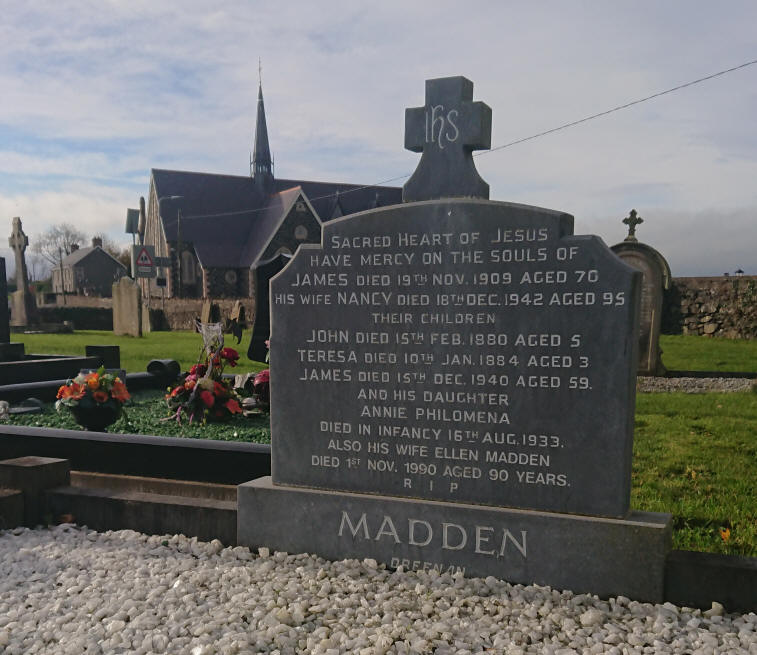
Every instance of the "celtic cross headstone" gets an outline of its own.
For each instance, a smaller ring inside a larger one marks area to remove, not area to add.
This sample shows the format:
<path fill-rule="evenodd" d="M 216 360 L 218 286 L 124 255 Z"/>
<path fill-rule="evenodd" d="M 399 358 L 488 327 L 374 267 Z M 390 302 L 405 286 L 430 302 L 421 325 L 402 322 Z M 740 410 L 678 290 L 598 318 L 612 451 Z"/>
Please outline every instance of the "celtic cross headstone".
<path fill-rule="evenodd" d="M 14 252 L 16 270 L 15 274 L 17 290 L 13 293 L 11 321 L 11 325 L 18 326 L 28 325 L 36 322 L 36 303 L 28 288 L 29 283 L 25 258 L 25 251 L 29 243 L 27 235 L 23 231 L 20 217 L 14 217 L 12 223 L 12 232 L 8 241 Z"/>

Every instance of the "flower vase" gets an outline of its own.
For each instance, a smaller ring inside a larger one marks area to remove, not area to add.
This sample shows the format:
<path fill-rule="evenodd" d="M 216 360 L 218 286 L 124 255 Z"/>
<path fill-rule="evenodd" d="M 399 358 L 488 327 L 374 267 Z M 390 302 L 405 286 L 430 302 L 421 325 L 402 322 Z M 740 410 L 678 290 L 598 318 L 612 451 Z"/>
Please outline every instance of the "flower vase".
<path fill-rule="evenodd" d="M 122 411 L 122 407 L 114 401 L 109 401 L 108 403 L 95 405 L 90 407 L 75 406 L 70 408 L 76 422 L 86 430 L 91 431 L 106 432 L 105 428 L 115 422 L 121 415 Z"/>

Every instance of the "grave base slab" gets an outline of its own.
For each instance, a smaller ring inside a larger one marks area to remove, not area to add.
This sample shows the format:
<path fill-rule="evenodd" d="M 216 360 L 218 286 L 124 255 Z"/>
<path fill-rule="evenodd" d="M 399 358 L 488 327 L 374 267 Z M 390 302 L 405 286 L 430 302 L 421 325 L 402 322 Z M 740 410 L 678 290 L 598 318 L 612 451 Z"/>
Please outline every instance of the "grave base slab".
<path fill-rule="evenodd" d="M 316 554 L 331 560 L 372 558 L 391 567 L 403 566 L 405 570 L 436 569 L 447 573 L 462 570 L 467 577 L 493 576 L 513 583 L 534 584 L 608 597 L 622 595 L 640 601 L 663 602 L 665 561 L 671 545 L 671 515 L 633 511 L 624 519 L 605 518 L 341 492 L 275 485 L 268 476 L 238 485 L 238 544 L 254 548 L 262 545 L 278 551 Z"/>

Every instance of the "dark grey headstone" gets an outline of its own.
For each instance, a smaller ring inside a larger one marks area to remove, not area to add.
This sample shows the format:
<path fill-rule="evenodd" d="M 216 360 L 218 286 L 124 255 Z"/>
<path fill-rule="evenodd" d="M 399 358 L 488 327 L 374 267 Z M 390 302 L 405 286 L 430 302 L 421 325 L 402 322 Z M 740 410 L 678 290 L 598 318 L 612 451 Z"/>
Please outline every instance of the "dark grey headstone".
<path fill-rule="evenodd" d="M 329 558 L 374 558 L 391 566 L 448 570 L 607 595 L 623 594 L 642 600 L 662 600 L 665 558 L 670 546 L 671 515 L 629 512 L 640 273 L 618 259 L 597 236 L 572 236 L 573 217 L 546 209 L 487 201 L 488 188 L 473 167 L 471 150 L 489 146 L 490 111 L 483 103 L 472 103 L 472 84 L 462 77 L 427 81 L 426 107 L 406 111 L 406 148 L 424 152 L 417 170 L 403 191 L 406 203 L 332 221 L 323 226 L 322 245 L 302 245 L 289 265 L 270 282 L 272 475 L 238 487 L 238 542 L 294 552 L 314 552 Z"/>
<path fill-rule="evenodd" d="M 490 149 L 491 140 L 491 109 L 483 102 L 473 102 L 473 82 L 463 77 L 449 77 L 427 80 L 425 86 L 425 106 L 406 109 L 405 118 L 405 148 L 415 152 L 422 152 L 422 157 L 415 172 L 403 187 L 403 202 L 408 202 L 451 197 L 464 197 L 489 198 L 489 185 L 478 175 L 472 156 L 472 150 Z"/>
<path fill-rule="evenodd" d="M 438 502 L 400 499 L 373 495 L 275 487 L 267 477 L 238 486 L 238 518 L 237 543 L 251 547 L 264 546 L 281 551 L 314 553 L 330 559 L 371 558 L 394 568 L 402 565 L 405 570 L 434 569 L 442 573 L 462 572 L 467 576 L 493 576 L 515 583 L 539 584 L 607 597 L 621 595 L 653 603 L 663 601 L 665 559 L 670 547 L 671 524 L 669 515 L 633 512 L 624 520 L 527 511 Z"/>
<path fill-rule="evenodd" d="M 635 385 L 637 308 L 640 273 L 618 260 L 597 236 L 572 236 L 572 216 L 539 208 L 478 200 L 453 199 L 384 208 L 324 224 L 323 246 L 302 245 L 288 267 L 272 280 L 271 397 L 274 483 L 350 491 L 616 517 L 624 516 L 629 508 Z"/>

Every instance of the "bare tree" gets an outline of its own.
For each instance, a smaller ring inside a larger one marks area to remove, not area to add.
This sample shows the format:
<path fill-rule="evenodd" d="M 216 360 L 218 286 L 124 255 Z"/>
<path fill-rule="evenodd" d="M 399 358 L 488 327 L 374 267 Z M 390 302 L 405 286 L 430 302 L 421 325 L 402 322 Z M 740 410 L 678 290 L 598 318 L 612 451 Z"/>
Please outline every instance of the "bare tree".
<path fill-rule="evenodd" d="M 49 278 L 51 274 L 50 264 L 40 255 L 35 253 L 26 256 L 27 269 L 30 282 L 31 281 L 42 281 Z"/>
<path fill-rule="evenodd" d="M 79 230 L 69 223 L 60 223 L 51 227 L 44 233 L 34 238 L 31 249 L 35 253 L 39 255 L 53 267 L 59 266 L 62 257 L 69 255 L 75 248 L 85 242 L 86 236 Z"/>

